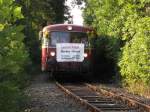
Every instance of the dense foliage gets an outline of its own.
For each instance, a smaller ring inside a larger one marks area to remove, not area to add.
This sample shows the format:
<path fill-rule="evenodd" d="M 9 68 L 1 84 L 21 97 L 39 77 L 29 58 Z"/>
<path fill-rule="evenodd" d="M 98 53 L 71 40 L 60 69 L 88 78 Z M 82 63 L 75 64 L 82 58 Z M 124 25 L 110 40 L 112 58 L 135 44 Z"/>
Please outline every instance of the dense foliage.
<path fill-rule="evenodd" d="M 25 26 L 24 33 L 26 38 L 25 39 L 25 44 L 27 47 L 29 51 L 30 57 L 33 63 L 36 65 L 40 63 L 40 42 L 38 36 L 38 32 L 45 26 L 49 24 L 62 23 L 67 19 L 64 15 L 65 14 L 67 14 L 68 10 L 67 6 L 64 5 L 65 1 L 66 0 L 16 0 L 17 4 L 20 4 L 18 5 L 22 6 L 22 11 L 24 18 L 17 23 L 19 23 Z"/>
<path fill-rule="evenodd" d="M 132 28 L 130 27 L 135 33 L 130 41 L 126 43 L 126 44 L 122 49 L 122 56 L 121 56 L 119 65 L 121 68 L 121 73 L 124 78 L 125 76 L 125 80 L 131 84 L 131 83 L 135 83 L 138 82 L 146 84 L 150 84 L 150 49 L 150 36 L 148 33 L 148 28 L 150 31 L 150 18 L 146 17 L 138 20 L 136 22 Z M 130 35 L 132 34 L 130 33 L 129 33 Z"/>
<path fill-rule="evenodd" d="M 40 42 L 38 39 L 38 33 L 41 28 L 47 24 L 60 23 L 67 19 L 64 15 L 64 13 L 68 10 L 66 6 L 64 4 L 65 0 L 45 0 L 47 1 L 39 0 L 0 0 L 0 112 L 20 112 L 23 106 L 23 102 L 25 99 L 23 94 L 22 93 L 23 89 L 28 81 L 27 80 L 28 75 L 27 75 L 40 61 Z"/>
<path fill-rule="evenodd" d="M 17 6 L 14 2 L 13 0 L 0 0 L 0 111 L 3 112 L 19 112 L 20 108 L 19 102 L 23 101 L 22 100 L 22 94 L 18 91 L 20 91 L 19 88 L 22 88 L 24 80 L 26 76 L 24 71 L 25 71 L 26 66 L 29 64 L 29 60 L 27 51 L 26 51 L 24 43 L 23 44 L 24 38 L 24 34 L 22 33 L 23 27 L 22 25 L 17 25 L 15 24 L 17 20 L 23 18 L 23 16 L 21 13 L 21 7 Z"/>
<path fill-rule="evenodd" d="M 86 5 L 84 11 L 85 24 L 90 25 L 92 25 L 97 31 L 99 35 L 107 35 L 106 37 L 108 41 L 106 46 L 105 49 L 107 51 L 105 54 L 108 59 L 111 59 L 115 62 L 116 68 L 118 64 L 120 69 L 120 73 L 125 83 L 126 84 L 130 85 L 136 83 L 142 83 L 146 85 L 149 85 L 150 79 L 150 29 L 150 10 L 149 6 L 150 2 L 149 0 L 85 0 Z"/>

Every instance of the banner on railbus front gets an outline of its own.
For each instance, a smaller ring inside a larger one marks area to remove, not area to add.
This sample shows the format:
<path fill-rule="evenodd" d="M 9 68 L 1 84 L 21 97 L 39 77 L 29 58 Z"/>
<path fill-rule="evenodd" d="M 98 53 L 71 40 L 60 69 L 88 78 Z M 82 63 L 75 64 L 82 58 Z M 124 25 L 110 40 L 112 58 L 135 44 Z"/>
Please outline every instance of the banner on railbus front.
<path fill-rule="evenodd" d="M 60 43 L 56 44 L 56 58 L 57 62 L 82 62 L 84 59 L 84 44 L 78 43 Z"/>

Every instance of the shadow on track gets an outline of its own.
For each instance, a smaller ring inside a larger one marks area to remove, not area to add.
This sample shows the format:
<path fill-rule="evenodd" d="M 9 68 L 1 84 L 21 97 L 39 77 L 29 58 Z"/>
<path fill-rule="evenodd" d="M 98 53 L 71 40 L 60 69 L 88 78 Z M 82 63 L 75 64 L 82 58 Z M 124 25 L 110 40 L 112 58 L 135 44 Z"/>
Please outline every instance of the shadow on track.
<path fill-rule="evenodd" d="M 89 75 L 76 73 L 65 72 L 63 73 L 57 73 L 53 74 L 53 77 L 56 81 L 64 83 L 77 83 L 75 84 L 82 83 L 98 83 L 111 84 L 112 82 L 108 80 L 104 80 L 99 77 L 97 77 L 93 75 Z"/>

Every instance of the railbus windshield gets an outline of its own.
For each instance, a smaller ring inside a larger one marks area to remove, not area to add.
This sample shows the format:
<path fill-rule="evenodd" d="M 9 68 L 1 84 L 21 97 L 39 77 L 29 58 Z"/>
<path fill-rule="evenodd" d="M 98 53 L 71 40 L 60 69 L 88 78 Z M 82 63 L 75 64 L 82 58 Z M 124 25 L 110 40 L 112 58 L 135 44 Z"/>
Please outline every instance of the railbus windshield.
<path fill-rule="evenodd" d="M 50 41 L 49 45 L 55 47 L 56 45 L 56 43 L 84 43 L 85 47 L 88 47 L 88 37 L 86 33 L 82 32 L 66 32 L 54 31 L 50 33 Z"/>

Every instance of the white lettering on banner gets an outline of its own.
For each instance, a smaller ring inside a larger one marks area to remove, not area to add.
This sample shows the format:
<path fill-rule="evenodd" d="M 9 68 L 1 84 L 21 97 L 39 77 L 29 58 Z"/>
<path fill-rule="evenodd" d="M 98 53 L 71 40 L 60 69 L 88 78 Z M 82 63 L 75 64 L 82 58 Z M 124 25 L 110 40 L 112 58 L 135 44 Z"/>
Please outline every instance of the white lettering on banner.
<path fill-rule="evenodd" d="M 57 62 L 82 62 L 84 59 L 84 44 L 76 43 L 60 43 L 56 44 L 56 53 L 57 57 L 56 58 Z"/>

